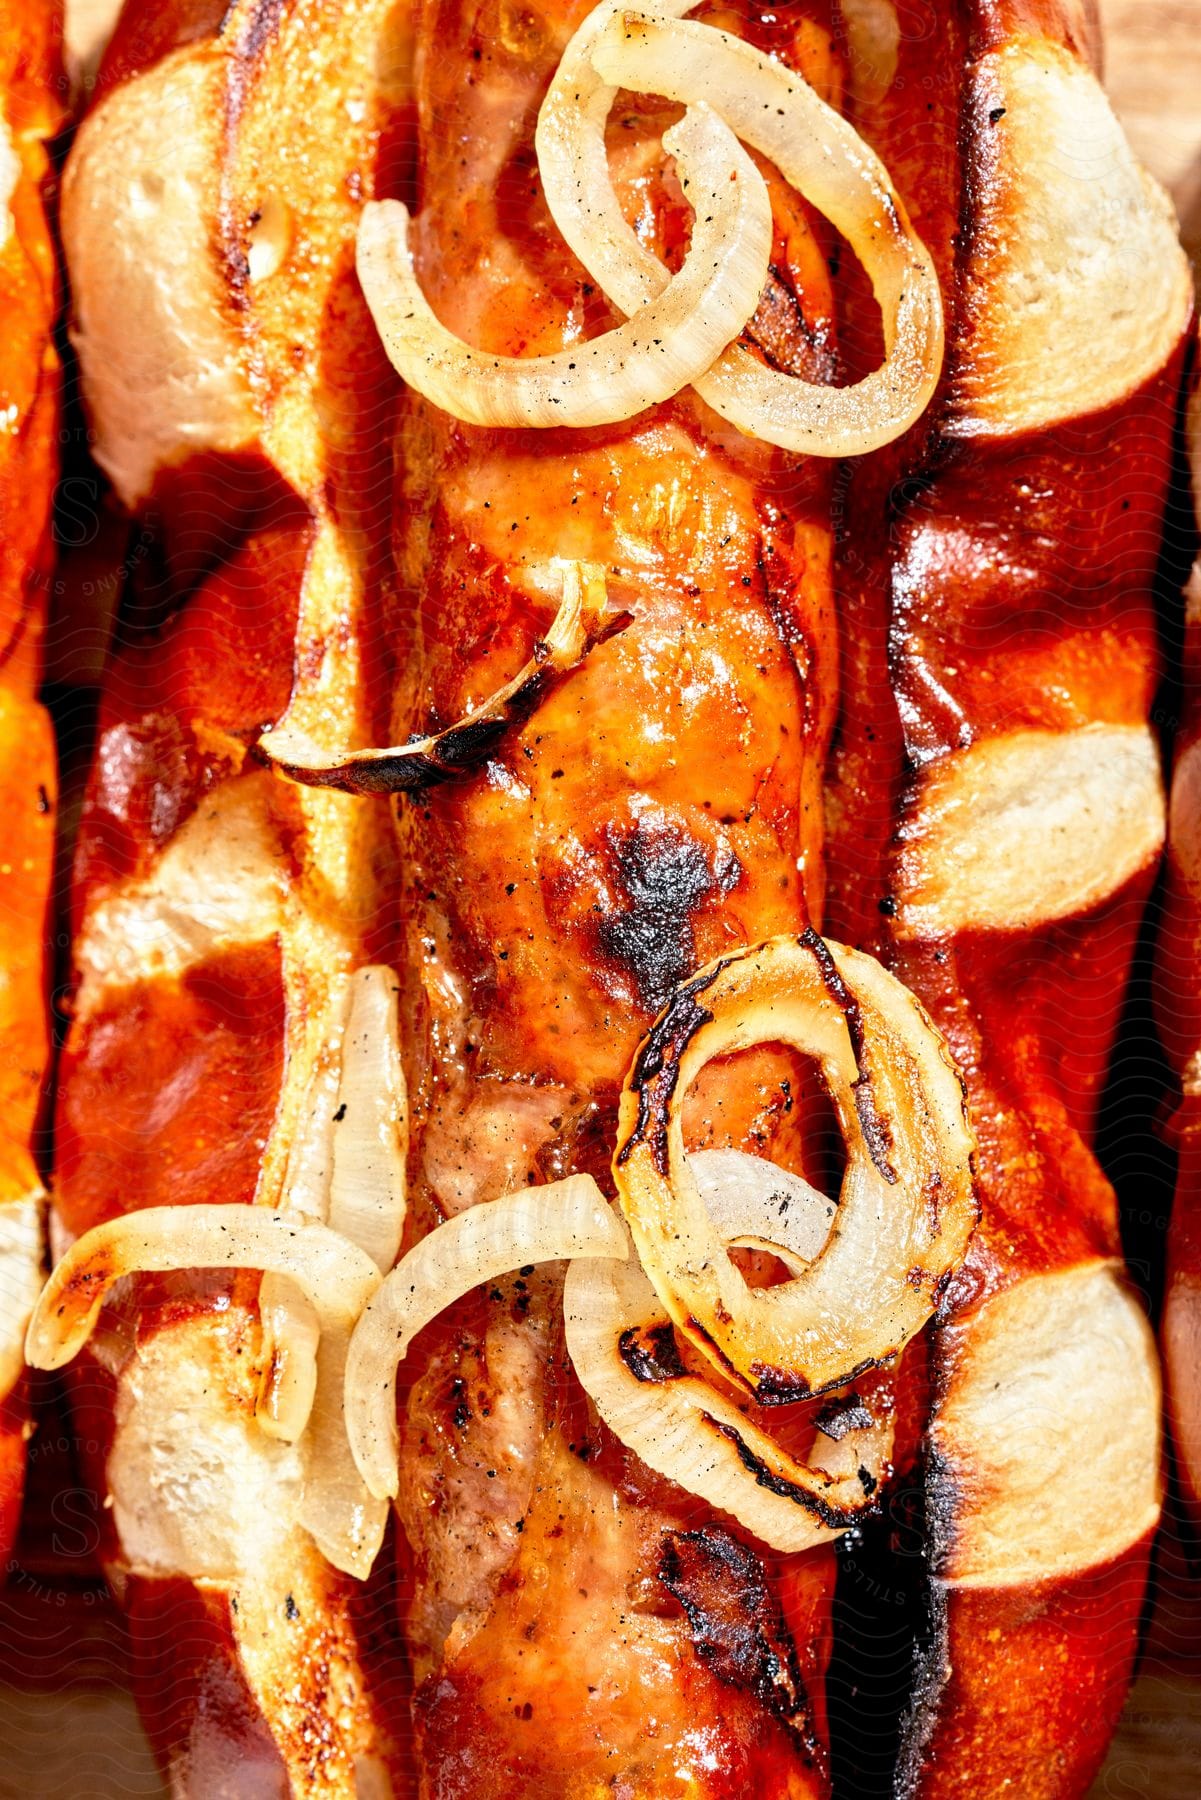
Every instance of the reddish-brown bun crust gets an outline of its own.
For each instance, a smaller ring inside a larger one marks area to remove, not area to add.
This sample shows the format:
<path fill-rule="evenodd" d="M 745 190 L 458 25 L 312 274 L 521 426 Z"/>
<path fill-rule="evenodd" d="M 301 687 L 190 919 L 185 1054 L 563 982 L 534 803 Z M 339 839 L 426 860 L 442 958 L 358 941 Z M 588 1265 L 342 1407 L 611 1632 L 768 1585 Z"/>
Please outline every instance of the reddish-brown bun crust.
<path fill-rule="evenodd" d="M 127 6 L 64 179 L 64 240 L 74 284 L 73 322 L 99 458 L 148 525 L 134 554 L 107 678 L 74 871 L 75 989 L 56 1107 L 58 1224 L 75 1236 L 106 1217 L 151 1204 L 285 1202 L 287 1157 L 338 973 L 386 952 L 391 831 L 385 806 L 297 793 L 247 756 L 261 731 L 320 685 L 330 729 L 369 738 L 380 726 L 367 673 L 382 660 L 373 625 L 386 531 L 386 430 L 395 390 L 352 276 L 357 207 L 374 190 L 381 132 L 396 110 L 384 89 L 389 6 L 162 6 Z M 253 1406 L 265 1369 L 254 1273 L 219 1280 L 186 1274 L 138 1283 L 73 1371 L 74 1401 L 98 1450 L 91 1476 L 111 1497 L 103 1553 L 129 1610 L 135 1689 L 156 1752 L 176 1794 L 331 1796 L 407 1791 L 405 1758 L 391 1727 L 403 1710 L 385 1567 L 365 1586 L 329 1567 L 296 1523 L 296 1454 L 259 1431 Z M 251 258 L 257 226 L 273 204 L 305 279 L 273 285 Z"/>
<path fill-rule="evenodd" d="M 1097 1260 L 1120 1255 L 1116 1202 L 1088 1147 L 1159 833 L 1155 744 L 1146 725 L 1159 669 L 1149 591 L 1160 541 L 1187 310 L 1187 275 L 1177 266 L 1160 368 L 1093 409 L 1082 400 L 1059 420 L 974 429 L 976 396 L 1006 375 L 978 309 L 1019 230 L 1006 213 L 1023 203 L 1013 173 L 1037 182 L 1042 152 L 1027 130 L 1029 87 L 1004 91 L 1025 33 L 1040 39 L 1036 61 L 1067 88 L 1094 39 L 1081 12 L 1054 6 L 974 5 L 963 10 L 902 5 L 901 74 L 929 97 L 944 156 L 930 155 L 902 100 L 868 109 L 863 118 L 956 293 L 942 401 L 891 464 L 886 454 L 852 483 L 844 571 L 846 711 L 835 760 L 830 927 L 877 950 L 925 1002 L 965 1075 L 977 1140 L 982 1223 L 945 1301 L 936 1347 L 926 1495 L 933 1626 L 897 1781 L 912 1796 L 1011 1791 L 1033 1796 L 1083 1794 L 1100 1762 L 1122 1702 L 1136 1639 L 1156 1490 L 1154 1364 L 1144 1325 Z M 1112 1542 L 1055 1508 L 1054 1481 L 1082 1488 L 1063 1465 L 1020 1507 L 1020 1472 L 974 1464 L 980 1421 L 972 1390 L 990 1371 L 997 1357 L 996 1405 L 1030 1467 L 1043 1464 L 1057 1433 L 1079 1448 L 1083 1471 L 1116 1466 Z M 1054 764 L 1110 755 L 1132 751 L 1148 790 L 1141 824 L 1108 829 L 1082 820 L 1095 868 L 1082 869 L 1053 818 Z M 1122 1319 L 1130 1349 L 1091 1394 L 1069 1384 L 1057 1396 L 1023 1385 L 1045 1355 L 1048 1382 L 1076 1332 L 1086 1361 L 1095 1305 Z M 1026 807 L 1048 809 L 1044 825 L 1015 807 L 984 829 L 1007 755 L 1026 758 Z M 1060 342 L 1087 396 L 1093 326 Z M 1033 1328 L 1043 1295 L 1066 1296 L 1052 1343 Z M 1005 1311 L 1031 1335 L 1006 1358 L 1002 1349 Z M 1038 1521 L 1047 1511 L 1066 1532 L 1058 1547 Z M 1027 1285 L 1058 1272 L 1077 1287 L 1036 1287 Z M 988 1521 L 1005 1516 L 1007 1539 L 991 1543 Z M 1076 282 L 1079 319 L 1088 320 L 1089 289 Z M 968 777 L 984 754 L 992 785 Z M 1069 168 L 1071 138 L 1055 146 Z"/>
<path fill-rule="evenodd" d="M 53 854 L 56 770 L 51 724 L 37 701 L 50 582 L 50 512 L 58 465 L 59 367 L 51 336 L 60 291 L 47 215 L 50 171 L 45 145 L 63 123 L 58 11 L 47 6 L 8 9 L 0 26 L 0 448 L 0 970 L 0 1292 L 0 1561 L 11 1548 L 22 1492 L 28 1419 L 19 1345 L 39 1274 L 41 1179 L 33 1157 L 33 1133 L 43 1102 L 48 1055 L 47 914 Z"/>

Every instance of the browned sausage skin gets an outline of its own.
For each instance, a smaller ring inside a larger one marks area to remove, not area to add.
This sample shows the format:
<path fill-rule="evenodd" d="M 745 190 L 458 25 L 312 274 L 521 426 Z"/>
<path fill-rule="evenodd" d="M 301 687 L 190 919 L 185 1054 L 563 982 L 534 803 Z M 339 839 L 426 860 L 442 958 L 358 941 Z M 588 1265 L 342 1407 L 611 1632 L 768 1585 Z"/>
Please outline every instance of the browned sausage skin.
<path fill-rule="evenodd" d="M 821 918 L 821 776 L 838 686 L 831 586 L 830 465 L 790 459 L 740 438 L 686 398 L 609 431 L 509 433 L 463 427 L 419 400 L 405 401 L 398 450 L 397 534 L 401 580 L 413 595 L 411 641 L 392 742 L 460 715 L 510 676 L 555 611 L 557 558 L 600 565 L 618 626 L 474 775 L 402 806 L 400 820 L 407 964 L 419 987 L 412 1055 L 418 1217 L 423 1224 L 531 1181 L 582 1169 L 606 1180 L 619 1089 L 640 1037 L 679 981 L 713 954 Z M 563 1365 L 557 1283 L 517 1279 L 465 1308 L 413 1382 L 404 1427 L 400 1513 L 414 1561 L 407 1623 L 416 1667 L 418 1752 L 429 1794 L 658 1793 L 822 1793 L 821 1681 L 830 1572 L 822 1555 L 780 1585 L 757 1551 L 656 1480 L 589 1418 Z M 547 350 L 607 321 L 607 309 L 559 241 L 540 195 L 531 149 L 535 108 L 584 4 L 525 14 L 449 1 L 425 9 L 419 42 L 420 274 L 449 326 L 493 351 Z M 764 1051 L 714 1071 L 692 1107 L 692 1142 L 759 1147 L 784 1162 L 801 1155 L 797 1072 L 783 1053 Z M 836 366 L 822 228 L 776 184 L 778 354 L 817 377 Z M 670 247 L 680 222 L 654 143 L 672 113 L 633 99 L 622 106 L 615 168 L 624 203 Z M 714 20 L 761 39 L 827 90 L 842 79 L 828 19 L 806 8 L 771 31 L 736 6 Z"/>

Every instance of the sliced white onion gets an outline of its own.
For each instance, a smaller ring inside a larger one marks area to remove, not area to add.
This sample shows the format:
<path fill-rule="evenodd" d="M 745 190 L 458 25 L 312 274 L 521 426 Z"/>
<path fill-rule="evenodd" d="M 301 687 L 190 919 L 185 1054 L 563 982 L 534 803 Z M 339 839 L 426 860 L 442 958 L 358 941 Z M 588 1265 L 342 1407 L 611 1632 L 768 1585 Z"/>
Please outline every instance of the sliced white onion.
<path fill-rule="evenodd" d="M 351 1331 L 343 1327 L 323 1332 L 317 1355 L 317 1379 L 315 1399 L 307 1436 L 306 1477 L 298 1520 L 311 1534 L 320 1551 L 334 1567 L 362 1579 L 368 1575 L 383 1538 L 388 1512 L 387 1502 L 370 1495 L 360 1478 L 348 1449 L 345 1375 Z"/>
<path fill-rule="evenodd" d="M 891 1361 L 929 1318 L 946 1279 L 961 1261 L 976 1217 L 970 1134 L 960 1080 L 938 1034 L 912 994 L 873 959 L 805 931 L 799 938 L 779 937 L 719 959 L 680 987 L 639 1049 L 622 1095 L 613 1175 L 643 1265 L 676 1326 L 726 1374 L 762 1403 L 783 1403 L 847 1384 L 868 1366 Z M 847 1143 L 847 1167 L 836 1217 L 821 1253 L 794 1278 L 771 1288 L 751 1289 L 729 1257 L 702 1200 L 684 1149 L 679 1110 L 696 1075 L 708 1060 L 764 1042 L 784 1042 L 818 1059 Z"/>
<path fill-rule="evenodd" d="M 868 1509 L 884 1475 L 891 1439 L 891 1421 L 872 1427 L 872 1443 L 850 1444 L 848 1433 L 836 1446 L 819 1436 L 818 1446 L 836 1449 L 839 1467 L 833 1472 L 797 1462 L 706 1381 L 687 1373 L 639 1374 L 637 1361 L 622 1354 L 623 1339 L 669 1329 L 649 1282 L 635 1261 L 578 1259 L 568 1268 L 564 1296 L 566 1341 L 578 1378 L 610 1429 L 650 1467 L 727 1514 L 780 1552 L 798 1552 L 836 1537 Z"/>
<path fill-rule="evenodd" d="M 695 206 L 692 239 L 682 268 L 624 324 L 600 337 L 551 355 L 529 358 L 495 356 L 467 345 L 440 323 L 425 299 L 416 277 L 408 241 L 409 212 L 397 201 L 371 202 L 365 207 L 358 236 L 357 267 L 362 288 L 391 362 L 408 384 L 454 417 L 486 426 L 595 426 L 622 420 L 668 398 L 703 374 L 754 313 L 766 278 L 772 235 L 771 207 L 762 177 L 726 125 L 700 103 L 664 135 L 664 148 L 676 158 L 683 188 Z"/>
<path fill-rule="evenodd" d="M 351 1328 L 379 1282 L 379 1273 L 368 1255 L 321 1224 L 250 1206 L 201 1204 L 146 1208 L 103 1223 L 76 1240 L 52 1272 L 38 1300 L 26 1337 L 26 1360 L 34 1367 L 53 1371 L 72 1360 L 89 1338 L 106 1296 L 116 1282 L 133 1273 L 228 1268 L 272 1270 L 290 1277 L 299 1285 L 317 1313 L 322 1330 Z"/>
<path fill-rule="evenodd" d="M 263 1378 L 256 1404 L 257 1421 L 267 1436 L 295 1443 L 307 1426 L 316 1390 L 320 1324 L 314 1309 L 297 1284 L 285 1275 L 269 1271 L 262 1276 L 258 1300 L 263 1337 Z M 287 1214 L 328 1223 L 333 1159 L 334 1115 L 338 1105 L 343 1043 L 350 1003 L 350 982 L 347 976 L 336 976 L 330 981 L 324 1040 L 310 1070 L 300 1126 L 289 1149 L 284 1186 Z"/>
<path fill-rule="evenodd" d="M 836 1210 L 833 1202 L 801 1178 L 766 1159 L 733 1149 L 693 1152 L 687 1161 L 712 1224 L 726 1245 L 771 1252 L 797 1275 L 819 1254 L 828 1237 Z"/>
<path fill-rule="evenodd" d="M 350 1574 L 365 1575 L 384 1531 L 385 1513 L 352 1477 L 345 1434 L 342 1373 L 349 1334 L 381 1277 L 368 1254 L 320 1223 L 253 1207 L 204 1204 L 191 1206 L 148 1208 L 102 1224 L 76 1241 L 52 1273 L 36 1306 L 26 1339 L 26 1359 L 35 1367 L 54 1370 L 71 1360 L 87 1341 L 113 1283 L 132 1273 L 218 1268 L 247 1268 L 273 1272 L 296 1284 L 316 1313 L 321 1332 L 301 1517 L 329 1561 Z"/>
<path fill-rule="evenodd" d="M 881 368 L 851 387 L 833 390 L 767 369 L 745 350 L 734 346 L 695 385 L 707 402 L 744 432 L 796 452 L 834 456 L 862 454 L 898 437 L 923 413 L 937 385 L 943 354 L 943 315 L 937 275 L 883 166 L 851 126 L 785 66 L 727 33 L 681 18 L 691 0 L 664 0 L 651 15 L 610 0 L 592 12 L 565 51 L 541 111 L 536 138 L 543 187 L 556 225 L 580 261 L 614 304 L 629 314 L 661 291 L 668 272 L 626 225 L 609 175 L 604 144 L 605 121 L 619 85 L 690 104 L 702 97 L 744 141 L 760 151 L 848 240 L 869 276 L 882 316 L 887 359 Z"/>
<path fill-rule="evenodd" d="M 410 1251 L 380 1286 L 354 1331 L 346 1372 L 347 1430 L 355 1463 L 369 1492 L 381 1499 L 396 1494 L 398 1486 L 398 1440 L 396 1422 L 396 1375 L 414 1335 L 462 1295 L 519 1267 L 577 1257 L 624 1257 L 629 1253 L 626 1232 L 591 1177 L 579 1175 L 477 1205 L 440 1225 Z"/>
<path fill-rule="evenodd" d="M 301 1114 L 289 1149 L 283 1186 L 287 1210 L 328 1224 L 333 1161 L 333 1142 L 341 1079 L 343 1051 L 351 999 L 350 977 L 344 973 L 331 976 L 321 1027 L 321 1042 L 310 1065 Z"/>
<path fill-rule="evenodd" d="M 551 680 L 579 664 L 597 642 L 623 622 L 625 615 L 609 614 L 604 568 L 597 563 L 561 560 L 562 600 L 546 635 L 536 641 L 531 656 L 513 679 L 462 719 L 436 733 L 402 745 L 357 751 L 329 751 L 286 722 L 258 740 L 257 753 L 287 776 L 306 785 L 328 787 L 359 794 L 413 792 L 461 774 L 484 761 L 501 737 L 531 712 Z"/>
<path fill-rule="evenodd" d="M 405 1160 L 408 1141 L 408 1102 L 400 1052 L 396 974 L 387 966 L 367 965 L 354 972 L 350 984 L 350 1011 L 342 1048 L 342 1069 L 333 1132 L 333 1167 L 328 1214 L 330 1227 L 367 1252 L 384 1275 L 393 1267 L 400 1246 L 406 1209 Z"/>
<path fill-rule="evenodd" d="M 320 1320 L 315 1308 L 294 1279 L 268 1271 L 261 1280 L 258 1303 L 263 1339 L 263 1377 L 255 1408 L 257 1423 L 268 1436 L 284 1442 L 297 1442 L 309 1422 L 317 1386 L 317 1355 L 321 1332 Z"/>

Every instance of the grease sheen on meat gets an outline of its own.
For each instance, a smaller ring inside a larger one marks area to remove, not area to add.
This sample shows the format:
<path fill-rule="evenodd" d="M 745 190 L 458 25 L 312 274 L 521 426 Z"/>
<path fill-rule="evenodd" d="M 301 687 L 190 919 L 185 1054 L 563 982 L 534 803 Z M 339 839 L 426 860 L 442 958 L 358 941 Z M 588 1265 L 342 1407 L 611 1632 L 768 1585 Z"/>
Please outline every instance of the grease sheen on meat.
<path fill-rule="evenodd" d="M 617 627 L 476 773 L 400 808 L 409 968 L 419 974 L 421 1026 L 411 1050 L 419 1208 L 424 1222 L 527 1181 L 582 1168 L 605 1178 L 619 1087 L 641 1035 L 676 983 L 711 955 L 821 916 L 821 776 L 838 687 L 831 591 L 831 466 L 791 460 L 742 439 L 687 396 L 614 430 L 517 434 L 466 428 L 414 399 L 405 403 L 398 444 L 397 553 L 411 611 L 394 741 L 478 704 L 523 661 L 557 605 L 555 558 L 600 564 Z M 556 1281 L 517 1277 L 459 1310 L 413 1383 L 404 1430 L 400 1511 L 414 1559 L 409 1625 L 418 1682 L 419 1754 L 430 1794 L 823 1792 L 820 1680 L 829 1560 L 816 1556 L 782 1585 L 751 1549 L 725 1537 L 595 1428 L 564 1365 Z M 450 327 L 497 353 L 556 349 L 605 324 L 608 309 L 559 241 L 540 194 L 531 141 L 536 102 L 584 8 L 448 4 L 426 9 L 418 58 L 420 194 L 417 265 L 432 302 Z M 816 226 L 776 179 L 773 288 L 754 325 L 790 366 L 820 380 L 836 366 L 828 272 Z M 768 1049 L 711 1074 L 692 1104 L 692 1140 L 757 1147 L 786 1160 L 802 1155 L 794 1065 Z M 656 141 L 674 113 L 624 98 L 611 131 L 619 192 L 635 228 L 669 255 L 678 246 L 683 210 Z M 827 23 L 812 15 L 759 34 L 826 88 L 841 78 Z M 688 1554 L 704 1609 L 668 1577 L 679 1533 L 700 1528 Z M 726 8 L 720 22 L 754 33 L 753 15 Z M 721 1655 L 714 1631 L 740 1645 Z"/>

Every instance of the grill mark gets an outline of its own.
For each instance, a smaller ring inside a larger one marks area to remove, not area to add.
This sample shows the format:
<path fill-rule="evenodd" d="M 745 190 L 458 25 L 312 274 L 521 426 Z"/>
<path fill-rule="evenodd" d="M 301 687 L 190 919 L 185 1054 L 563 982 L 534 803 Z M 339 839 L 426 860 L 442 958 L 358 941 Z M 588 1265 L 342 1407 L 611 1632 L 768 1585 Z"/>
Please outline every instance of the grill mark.
<path fill-rule="evenodd" d="M 828 992 L 844 1014 L 853 1054 L 859 1074 L 852 1087 L 861 1130 L 873 1164 L 885 1181 L 894 1186 L 898 1178 L 890 1159 L 893 1146 L 890 1130 L 877 1111 L 870 1074 L 865 1069 L 865 1039 L 861 1014 L 858 1004 L 847 988 L 824 941 L 809 925 L 798 937 L 797 942 L 813 954 Z"/>
<path fill-rule="evenodd" d="M 870 1370 L 890 1364 L 899 1352 L 893 1351 L 880 1358 L 867 1358 L 850 1371 L 814 1389 L 793 1372 L 755 1361 L 751 1366 L 751 1372 L 755 1378 L 754 1394 L 758 1402 L 765 1406 L 793 1404 L 819 1396 L 845 1386 Z"/>
<path fill-rule="evenodd" d="M 618 1166 L 624 1166 L 637 1147 L 646 1146 L 659 1175 L 668 1175 L 668 1113 L 679 1077 L 679 1063 L 688 1044 L 701 1028 L 712 1021 L 714 1015 L 698 1003 L 697 996 L 708 990 L 735 958 L 724 959 L 677 990 L 637 1052 L 628 1086 L 638 1095 L 638 1113 L 635 1126 L 617 1156 Z"/>
<path fill-rule="evenodd" d="M 816 1428 L 832 1441 L 840 1441 L 852 1431 L 871 1428 L 874 1422 L 871 1412 L 858 1395 L 850 1395 L 844 1399 L 832 1401 L 822 1409 L 815 1422 Z"/>
<path fill-rule="evenodd" d="M 744 1468 L 754 1476 L 757 1485 L 778 1496 L 800 1506 L 815 1516 L 822 1524 L 834 1529 L 841 1529 L 863 1519 L 868 1508 L 847 1509 L 832 1506 L 813 1493 L 774 1471 L 750 1446 L 735 1427 L 718 1420 L 705 1411 L 700 1415 L 715 1432 L 733 1445 Z"/>
<path fill-rule="evenodd" d="M 655 1326 L 627 1328 L 619 1337 L 618 1352 L 629 1371 L 639 1382 L 656 1384 L 685 1378 L 687 1374 L 670 1321 Z"/>
<path fill-rule="evenodd" d="M 736 855 L 725 845 L 708 846 L 672 821 L 655 822 L 641 817 L 629 831 L 607 830 L 606 838 L 628 906 L 599 920 L 597 935 L 602 956 L 629 973 L 641 1004 L 649 1011 L 658 1012 L 695 963 L 694 913 L 707 902 L 729 894 L 742 878 L 743 869 Z"/>
<path fill-rule="evenodd" d="M 824 1753 L 813 1729 L 811 1709 L 794 1643 L 760 1557 L 724 1527 L 712 1525 L 695 1530 L 664 1532 L 658 1572 L 661 1583 L 684 1610 L 696 1655 L 721 1683 L 747 1692 L 786 1727 L 807 1763 L 824 1768 Z"/>

